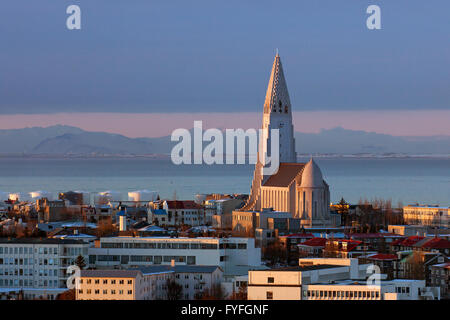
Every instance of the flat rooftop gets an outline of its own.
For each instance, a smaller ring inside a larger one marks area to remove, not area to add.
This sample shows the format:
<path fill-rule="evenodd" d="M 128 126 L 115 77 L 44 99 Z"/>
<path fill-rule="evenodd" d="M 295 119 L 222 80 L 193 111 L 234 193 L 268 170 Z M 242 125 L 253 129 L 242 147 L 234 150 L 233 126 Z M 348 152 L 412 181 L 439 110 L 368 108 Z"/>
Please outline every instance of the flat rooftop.
<path fill-rule="evenodd" d="M 349 266 L 341 265 L 332 265 L 322 264 L 320 265 L 310 265 L 302 266 L 286 267 L 276 268 L 265 270 L 254 270 L 257 271 L 277 271 L 296 272 L 300 272 L 317 270 L 335 268 L 347 267 Z"/>

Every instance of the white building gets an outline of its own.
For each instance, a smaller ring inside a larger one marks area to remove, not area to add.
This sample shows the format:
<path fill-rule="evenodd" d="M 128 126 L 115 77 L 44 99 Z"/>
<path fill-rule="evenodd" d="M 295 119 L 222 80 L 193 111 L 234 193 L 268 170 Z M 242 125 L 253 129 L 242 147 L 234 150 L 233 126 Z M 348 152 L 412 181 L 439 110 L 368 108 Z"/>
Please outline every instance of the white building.
<path fill-rule="evenodd" d="M 167 281 L 173 281 L 181 286 L 180 300 L 192 300 L 196 298 L 198 294 L 206 292 L 213 292 L 215 288 L 219 287 L 222 280 L 223 272 L 219 266 L 189 266 L 185 265 L 171 266 L 153 265 L 155 266 L 141 267 L 136 269 L 116 270 L 82 270 L 80 276 L 76 293 L 76 300 L 145 300 L 168 299 Z"/>
<path fill-rule="evenodd" d="M 68 266 L 73 265 L 75 260 L 79 255 L 83 256 L 87 265 L 88 257 L 88 244 L 82 241 L 73 240 L 22 238 L 16 239 L 0 239 L 0 289 L 5 290 L 23 290 L 26 298 L 37 298 L 42 297 L 52 299 L 59 293 L 67 290 L 66 283 L 68 276 L 66 272 Z"/>
<path fill-rule="evenodd" d="M 259 211 L 265 208 L 272 208 L 277 211 L 290 212 L 292 217 L 299 218 L 303 226 L 333 226 L 329 208 L 330 200 L 329 186 L 324 180 L 320 169 L 312 158 L 308 163 L 297 163 L 292 115 L 292 108 L 280 58 L 278 53 L 274 60 L 265 99 L 262 126 L 262 130 L 270 132 L 273 128 L 279 130 L 279 167 L 277 173 L 270 175 L 264 174 L 263 165 L 260 161 L 256 162 L 250 196 L 242 211 Z M 271 154 L 271 133 L 261 143 L 263 153 Z"/>
<path fill-rule="evenodd" d="M 255 247 L 255 239 L 251 238 L 220 238 L 202 237 L 192 238 L 182 237 L 178 238 L 164 237 L 106 237 L 96 241 L 95 247 L 89 248 L 90 265 L 94 267 L 101 268 L 137 267 L 142 266 L 164 264 L 170 264 L 173 259 L 176 265 L 215 265 L 219 266 L 226 272 L 236 266 L 261 266 L 261 249 Z"/>
<path fill-rule="evenodd" d="M 167 281 L 173 279 L 174 273 L 170 270 L 85 270 L 81 270 L 76 289 L 76 300 L 147 300 L 166 299 L 167 291 L 166 289 Z"/>
<path fill-rule="evenodd" d="M 415 225 L 421 225 L 426 226 L 446 228 L 450 228 L 450 223 L 449 214 L 450 208 L 448 207 L 431 206 L 425 205 L 409 205 L 403 207 L 403 217 L 406 224 Z"/>
<path fill-rule="evenodd" d="M 255 300 L 417 300 L 440 299 L 439 288 L 427 287 L 424 280 L 399 280 L 385 281 L 385 275 L 380 275 L 379 283 L 367 282 L 367 278 L 374 273 L 368 270 L 369 264 L 359 265 L 358 259 L 316 258 L 299 259 L 299 267 L 294 267 L 255 271 L 249 271 L 248 288 L 248 300 Z"/>
<path fill-rule="evenodd" d="M 148 212 L 148 221 L 151 223 L 155 223 L 161 226 L 179 226 L 183 225 L 196 226 L 204 225 L 205 219 L 205 213 L 203 207 L 193 201 L 189 200 L 179 201 L 181 200 L 163 200 L 150 203 L 150 208 Z"/>

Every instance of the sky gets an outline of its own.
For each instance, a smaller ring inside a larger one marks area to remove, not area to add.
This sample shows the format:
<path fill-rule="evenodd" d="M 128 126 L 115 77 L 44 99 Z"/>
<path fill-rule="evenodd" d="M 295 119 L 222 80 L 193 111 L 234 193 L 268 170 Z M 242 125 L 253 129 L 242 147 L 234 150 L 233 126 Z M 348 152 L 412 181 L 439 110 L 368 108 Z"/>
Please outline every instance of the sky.
<path fill-rule="evenodd" d="M 265 92 L 275 52 L 278 47 L 282 61 L 294 112 L 294 125 L 298 131 L 311 132 L 338 126 L 396 135 L 450 135 L 450 129 L 445 120 L 450 118 L 450 2 L 446 0 L 425 1 L 421 0 L 308 0 L 296 1 L 136 0 L 3 0 L 0 5 L 0 32 L 2 36 L 0 55 L 0 129 L 25 127 L 34 125 L 75 124 L 83 128 L 95 127 L 97 131 L 117 132 L 130 136 L 162 136 L 173 126 L 192 128 L 193 119 L 204 120 L 217 127 L 237 125 L 260 124 Z M 81 30 L 67 30 L 66 25 L 66 7 L 75 3 L 81 7 Z M 381 7 L 381 30 L 368 30 L 366 26 L 366 9 L 371 3 Z"/>

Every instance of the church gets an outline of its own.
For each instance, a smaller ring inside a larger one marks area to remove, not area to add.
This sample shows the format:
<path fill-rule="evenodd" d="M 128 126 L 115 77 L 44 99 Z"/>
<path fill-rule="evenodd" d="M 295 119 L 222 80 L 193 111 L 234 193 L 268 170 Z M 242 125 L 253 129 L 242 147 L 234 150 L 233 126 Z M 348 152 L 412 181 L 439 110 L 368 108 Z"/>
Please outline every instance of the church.
<path fill-rule="evenodd" d="M 329 186 L 323 178 L 320 168 L 312 158 L 306 163 L 297 163 L 297 156 L 295 148 L 294 130 L 292 120 L 292 108 L 279 53 L 274 59 L 264 104 L 262 129 L 279 129 L 279 154 L 280 164 L 277 173 L 270 175 L 263 175 L 263 164 L 258 160 L 255 167 L 250 196 L 246 204 L 240 211 L 261 211 L 267 208 L 272 208 L 276 211 L 290 213 L 293 218 L 299 218 L 302 226 L 307 227 L 332 227 L 332 220 L 330 214 L 330 195 Z M 261 141 L 263 150 L 270 150 L 270 135 Z"/>

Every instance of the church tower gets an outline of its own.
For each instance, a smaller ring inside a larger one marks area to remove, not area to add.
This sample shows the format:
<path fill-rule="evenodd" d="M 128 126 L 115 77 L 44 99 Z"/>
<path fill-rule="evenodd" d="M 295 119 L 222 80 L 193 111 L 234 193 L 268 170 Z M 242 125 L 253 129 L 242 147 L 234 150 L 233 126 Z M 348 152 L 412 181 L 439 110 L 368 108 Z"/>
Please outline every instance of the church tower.
<path fill-rule="evenodd" d="M 286 82 L 281 62 L 280 56 L 277 54 L 274 60 L 265 99 L 264 106 L 262 129 L 268 129 L 269 134 L 266 140 L 262 142 L 265 149 L 270 155 L 270 147 L 271 143 L 270 138 L 270 129 L 279 129 L 279 158 L 280 162 L 288 162 L 292 163 L 297 161 L 296 157 L 295 146 L 294 133 L 292 121 L 292 109 Z"/>
<path fill-rule="evenodd" d="M 263 211 L 270 212 L 270 207 L 276 212 L 290 213 L 292 218 L 299 219 L 300 225 L 307 227 L 326 227 L 334 225 L 329 211 L 330 195 L 329 186 L 324 180 L 320 169 L 312 158 L 308 163 L 297 163 L 295 148 L 294 131 L 292 121 L 292 110 L 287 87 L 280 58 L 277 53 L 273 64 L 264 104 L 262 129 L 279 129 L 279 164 L 278 171 L 271 175 L 263 175 L 263 164 L 258 160 L 255 167 L 250 196 L 246 204 L 238 211 Z M 271 139 L 270 134 L 260 141 L 260 151 L 267 152 L 269 156 L 273 157 L 270 151 Z M 239 226 L 238 222 L 235 227 Z"/>
<path fill-rule="evenodd" d="M 270 148 L 271 144 L 271 129 L 279 129 L 279 163 L 285 162 L 296 163 L 296 158 L 294 132 L 292 121 L 292 109 L 286 82 L 279 54 L 277 53 L 274 60 L 268 85 L 265 98 L 262 125 L 262 129 L 268 129 L 268 135 L 260 142 L 263 152 L 267 152 L 268 156 L 272 154 Z M 260 197 L 260 193 L 261 185 L 271 176 L 263 176 L 262 171 L 263 166 L 259 161 L 259 156 L 257 164 L 256 162 L 250 197 L 242 210 L 261 210 Z"/>

